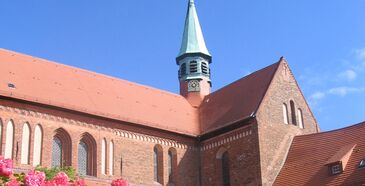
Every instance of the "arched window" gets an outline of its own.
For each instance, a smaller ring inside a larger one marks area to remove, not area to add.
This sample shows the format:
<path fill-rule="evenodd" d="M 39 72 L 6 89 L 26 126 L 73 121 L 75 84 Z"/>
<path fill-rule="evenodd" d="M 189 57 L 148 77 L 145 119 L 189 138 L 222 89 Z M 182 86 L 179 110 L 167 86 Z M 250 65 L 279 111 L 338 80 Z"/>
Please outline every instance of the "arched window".
<path fill-rule="evenodd" d="M 12 159 L 13 155 L 13 151 L 14 135 L 14 125 L 12 120 L 8 120 L 10 121 L 7 124 L 6 131 L 6 135 L 5 153 L 4 158 L 8 159 Z"/>
<path fill-rule="evenodd" d="M 297 125 L 296 115 L 296 111 L 294 101 L 292 100 L 290 100 L 291 114 L 292 123 L 293 125 Z"/>
<path fill-rule="evenodd" d="M 230 173 L 229 156 L 227 151 L 223 153 L 222 158 L 222 178 L 223 186 L 230 186 Z"/>
<path fill-rule="evenodd" d="M 288 124 L 288 119 L 289 121 L 288 116 L 288 111 L 287 106 L 284 102 L 282 106 L 283 108 L 282 107 L 283 111 L 283 119 L 285 124 Z"/>
<path fill-rule="evenodd" d="M 64 129 L 60 128 L 55 131 L 55 134 L 53 138 L 52 147 L 52 162 L 51 167 L 55 167 L 71 166 L 71 150 L 72 144 L 71 139 L 69 135 Z"/>
<path fill-rule="evenodd" d="M 84 133 L 79 143 L 78 148 L 78 173 L 81 175 L 96 176 L 96 170 L 97 172 L 96 164 L 97 166 L 96 157 L 96 143 L 93 137 L 88 133 Z"/>
<path fill-rule="evenodd" d="M 101 173 L 105 175 L 106 173 L 106 139 L 104 139 L 106 138 L 102 139 L 101 144 Z"/>
<path fill-rule="evenodd" d="M 112 175 L 113 175 L 114 169 L 114 158 L 113 160 L 114 154 L 114 144 L 111 140 L 109 144 L 109 174 Z"/>
<path fill-rule="evenodd" d="M 62 159 L 62 144 L 61 140 L 57 137 L 55 137 L 53 138 L 52 149 L 52 167 L 62 167 L 62 163 L 61 165 Z"/>
<path fill-rule="evenodd" d="M 36 166 L 41 164 L 42 150 L 42 146 L 43 134 L 42 129 L 40 125 L 36 125 L 34 133 L 34 138 L 33 155 L 33 166 Z"/>
<path fill-rule="evenodd" d="M 303 129 L 304 128 L 303 117 L 302 110 L 300 109 L 298 109 L 298 116 L 299 128 Z"/>
<path fill-rule="evenodd" d="M 21 164 L 29 164 L 29 157 L 30 139 L 30 128 L 28 123 L 25 123 L 23 126 L 22 135 L 21 152 Z"/>
<path fill-rule="evenodd" d="M 177 154 L 176 149 L 172 148 L 170 148 L 168 152 L 168 174 L 169 178 L 168 183 L 174 185 L 176 181 L 177 169 Z"/>
<path fill-rule="evenodd" d="M 220 185 L 226 186 L 230 186 L 230 170 L 229 159 L 229 155 L 227 149 L 223 147 L 221 147 L 218 151 L 216 155 L 218 165 L 217 166 L 219 171 L 218 171 L 220 175 L 217 176 L 220 177 L 221 181 L 221 183 Z"/>
<path fill-rule="evenodd" d="M 154 154 L 153 158 L 154 166 L 154 181 L 159 183 L 162 184 L 163 184 L 163 152 L 162 147 L 160 145 L 156 145 L 154 148 Z"/>

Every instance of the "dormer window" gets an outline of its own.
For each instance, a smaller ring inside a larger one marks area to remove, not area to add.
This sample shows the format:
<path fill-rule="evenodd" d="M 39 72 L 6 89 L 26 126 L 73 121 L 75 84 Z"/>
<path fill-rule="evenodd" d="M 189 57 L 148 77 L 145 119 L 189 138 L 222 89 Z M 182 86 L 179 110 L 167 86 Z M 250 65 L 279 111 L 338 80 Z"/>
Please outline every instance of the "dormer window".
<path fill-rule="evenodd" d="M 362 159 L 359 164 L 358 168 L 364 168 L 365 166 L 365 159 Z"/>
<path fill-rule="evenodd" d="M 330 171 L 331 175 L 334 175 L 342 173 L 342 168 L 341 164 L 335 164 L 330 166 Z"/>

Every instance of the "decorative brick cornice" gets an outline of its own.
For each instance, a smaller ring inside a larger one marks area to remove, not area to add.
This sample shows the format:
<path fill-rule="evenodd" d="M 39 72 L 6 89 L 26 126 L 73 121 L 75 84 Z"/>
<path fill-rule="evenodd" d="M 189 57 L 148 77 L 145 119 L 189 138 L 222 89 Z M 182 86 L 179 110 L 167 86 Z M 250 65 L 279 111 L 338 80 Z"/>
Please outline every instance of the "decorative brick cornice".
<path fill-rule="evenodd" d="M 246 130 L 239 132 L 232 132 L 231 134 L 227 135 L 226 134 L 223 138 L 219 138 L 213 139 L 207 142 L 204 142 L 201 147 L 200 150 L 201 151 L 209 150 L 214 148 L 219 147 L 224 144 L 229 143 L 233 141 L 240 140 L 238 139 L 244 138 L 252 134 L 252 130 L 250 129 L 246 129 Z"/>

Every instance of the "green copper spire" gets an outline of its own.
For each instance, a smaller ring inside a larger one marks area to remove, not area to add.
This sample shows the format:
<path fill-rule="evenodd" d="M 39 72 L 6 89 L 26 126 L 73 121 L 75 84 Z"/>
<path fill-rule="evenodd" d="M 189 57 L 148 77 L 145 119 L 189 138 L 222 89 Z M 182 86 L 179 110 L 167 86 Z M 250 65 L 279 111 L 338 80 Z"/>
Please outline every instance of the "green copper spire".
<path fill-rule="evenodd" d="M 207 57 L 210 58 L 211 56 L 206 46 L 201 28 L 198 17 L 194 2 L 194 0 L 189 0 L 188 10 L 187 13 L 185 22 L 185 26 L 183 36 L 181 48 L 177 58 L 178 59 L 190 54 L 198 54 L 196 53 L 202 54 Z"/>

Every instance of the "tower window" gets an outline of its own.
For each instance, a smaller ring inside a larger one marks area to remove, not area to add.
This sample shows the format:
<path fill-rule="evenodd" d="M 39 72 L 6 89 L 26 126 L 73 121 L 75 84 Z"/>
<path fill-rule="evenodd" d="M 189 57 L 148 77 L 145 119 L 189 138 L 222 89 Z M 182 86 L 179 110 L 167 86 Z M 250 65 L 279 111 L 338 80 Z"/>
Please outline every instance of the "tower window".
<path fill-rule="evenodd" d="M 198 70 L 197 61 L 191 61 L 190 64 L 190 73 L 196 73 Z"/>
<path fill-rule="evenodd" d="M 290 100 L 291 118 L 292 116 L 291 120 L 292 118 L 292 123 L 293 125 L 297 125 L 296 117 L 296 113 L 295 104 L 293 100 Z"/>
<path fill-rule="evenodd" d="M 184 63 L 181 65 L 180 72 L 180 76 L 182 76 L 186 75 L 186 63 Z"/>
<path fill-rule="evenodd" d="M 202 73 L 205 75 L 209 75 L 209 70 L 206 62 L 202 62 L 201 65 Z"/>

